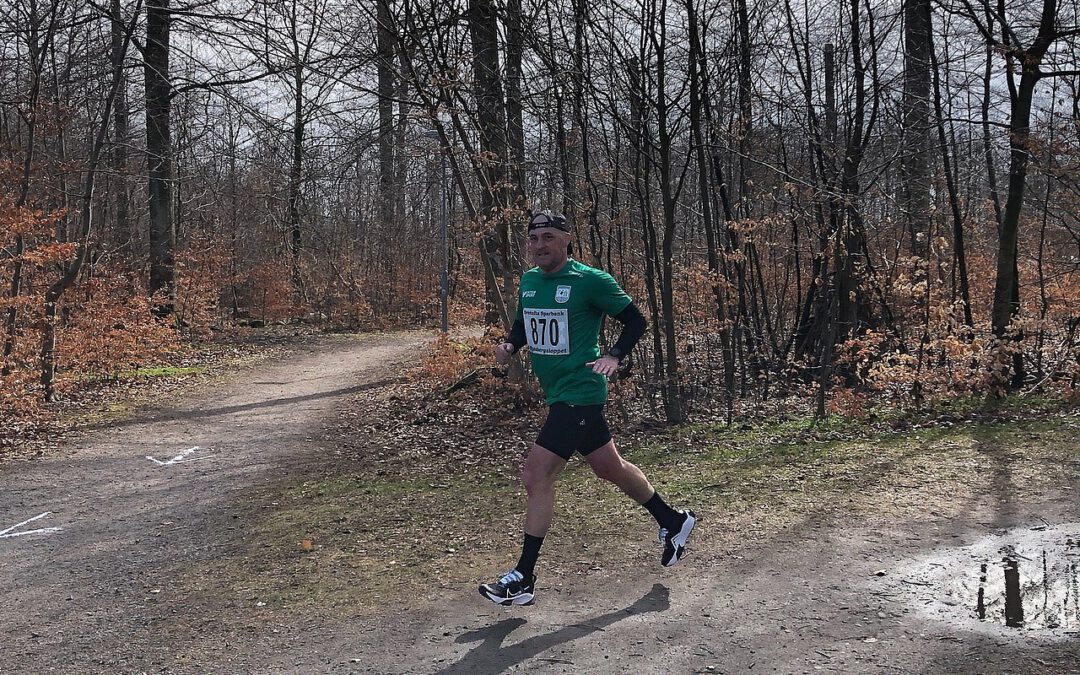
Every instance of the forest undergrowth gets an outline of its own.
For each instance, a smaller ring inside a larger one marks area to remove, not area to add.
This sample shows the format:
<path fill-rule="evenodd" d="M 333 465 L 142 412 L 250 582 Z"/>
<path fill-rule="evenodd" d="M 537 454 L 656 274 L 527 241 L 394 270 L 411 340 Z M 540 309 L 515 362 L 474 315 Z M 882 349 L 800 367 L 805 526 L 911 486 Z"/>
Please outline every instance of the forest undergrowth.
<path fill-rule="evenodd" d="M 907 358 L 870 361 L 881 340 L 873 334 L 845 345 L 837 363 L 853 365 L 847 372 L 854 385 L 839 374 L 829 392 L 826 418 L 814 417 L 815 382 L 801 379 L 797 368 L 732 401 L 730 417 L 722 391 L 702 380 L 688 381 L 685 389 L 694 391 L 687 421 L 681 425 L 667 425 L 656 386 L 645 381 L 631 367 L 612 383 L 608 417 L 621 433 L 643 437 L 676 433 L 732 433 L 753 431 L 764 438 L 773 436 L 813 441 L 870 436 L 928 428 L 1043 419 L 1077 407 L 1080 396 L 1070 377 L 1049 377 L 1009 396 L 994 395 L 993 372 L 970 346 L 963 350 L 971 365 L 966 375 L 952 367 L 914 373 Z M 199 339 L 182 339 L 179 333 L 158 329 L 143 332 L 141 342 L 124 335 L 124 344 L 110 343 L 108 335 L 81 342 L 92 333 L 92 327 L 70 340 L 70 366 L 59 380 L 59 397 L 49 402 L 10 390 L 0 397 L 0 459 L 40 456 L 62 440 L 65 433 L 112 415 L 122 415 L 136 406 L 283 353 L 293 344 L 325 328 L 298 322 L 278 322 L 262 328 L 232 326 L 226 331 L 209 331 Z M 493 347 L 501 332 L 490 328 L 484 336 L 458 339 L 440 335 L 395 398 L 402 410 L 387 417 L 416 428 L 433 419 L 446 426 L 452 422 L 477 435 L 483 432 L 527 438 L 546 412 L 539 389 L 527 370 L 523 381 L 513 383 L 507 371 L 494 366 Z M 911 395 L 913 382 L 919 381 L 925 398 L 916 401 Z M 686 345 L 710 341 L 708 336 L 688 335 Z M 688 361 L 705 351 L 699 347 Z"/>

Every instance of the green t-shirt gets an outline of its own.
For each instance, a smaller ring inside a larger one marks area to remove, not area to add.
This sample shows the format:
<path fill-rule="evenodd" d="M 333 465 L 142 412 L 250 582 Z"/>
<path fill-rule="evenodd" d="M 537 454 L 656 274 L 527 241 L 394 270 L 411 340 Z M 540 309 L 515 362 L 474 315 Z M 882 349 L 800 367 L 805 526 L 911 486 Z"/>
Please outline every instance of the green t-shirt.
<path fill-rule="evenodd" d="M 537 268 L 530 269 L 522 276 L 517 317 L 523 321 L 533 369 L 546 395 L 547 404 L 561 402 L 578 405 L 594 405 L 606 403 L 608 392 L 606 379 L 584 365 L 600 357 L 598 338 L 603 315 L 617 315 L 631 303 L 631 299 L 608 273 L 588 266 L 571 258 L 563 268 L 550 275 Z"/>

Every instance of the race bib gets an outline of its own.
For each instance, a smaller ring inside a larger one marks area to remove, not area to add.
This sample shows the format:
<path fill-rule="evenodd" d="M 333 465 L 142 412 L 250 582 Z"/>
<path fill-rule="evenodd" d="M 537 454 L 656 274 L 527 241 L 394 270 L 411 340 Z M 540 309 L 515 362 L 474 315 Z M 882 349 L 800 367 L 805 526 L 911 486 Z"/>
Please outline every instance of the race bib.
<path fill-rule="evenodd" d="M 569 337 L 568 314 L 566 309 L 535 309 L 523 308 L 523 314 L 526 336 L 530 350 L 533 354 L 550 355 L 569 355 Z"/>

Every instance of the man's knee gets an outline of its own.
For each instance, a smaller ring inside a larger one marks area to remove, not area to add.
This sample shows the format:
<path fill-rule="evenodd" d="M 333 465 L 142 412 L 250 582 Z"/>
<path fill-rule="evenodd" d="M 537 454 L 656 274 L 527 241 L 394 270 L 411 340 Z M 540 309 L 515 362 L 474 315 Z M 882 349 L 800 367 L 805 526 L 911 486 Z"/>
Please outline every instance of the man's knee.
<path fill-rule="evenodd" d="M 546 492 L 552 490 L 556 479 L 565 461 L 554 454 L 540 448 L 534 448 L 532 453 L 546 453 L 551 456 L 541 455 L 531 455 L 526 461 L 522 469 L 521 478 L 527 493 L 531 495 Z"/>
<path fill-rule="evenodd" d="M 607 456 L 590 463 L 591 468 L 597 477 L 610 482 L 618 483 L 628 470 L 628 463 L 616 454 L 615 456 Z"/>
<path fill-rule="evenodd" d="M 536 468 L 527 465 L 523 468 L 521 478 L 527 494 L 532 495 L 548 491 L 552 488 L 553 480 L 545 474 L 547 473 Z"/>

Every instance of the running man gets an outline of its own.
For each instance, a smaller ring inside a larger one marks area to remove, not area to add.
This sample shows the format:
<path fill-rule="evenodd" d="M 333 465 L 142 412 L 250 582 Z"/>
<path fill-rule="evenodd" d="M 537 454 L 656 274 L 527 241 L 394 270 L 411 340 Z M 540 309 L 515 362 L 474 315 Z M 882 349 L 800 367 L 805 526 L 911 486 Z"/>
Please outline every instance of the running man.
<path fill-rule="evenodd" d="M 610 274 L 569 258 L 570 228 L 563 216 L 543 210 L 529 220 L 527 246 L 535 266 L 521 277 L 518 312 L 508 339 L 495 348 L 495 360 L 503 366 L 527 343 L 531 354 L 533 369 L 545 393 L 550 413 L 525 459 L 522 476 L 527 495 L 523 550 L 515 567 L 496 581 L 479 587 L 482 596 L 500 605 L 526 605 L 534 601 L 536 577 L 534 570 L 542 543 L 553 518 L 555 481 L 575 452 L 580 453 L 597 476 L 612 483 L 646 509 L 656 519 L 663 548 L 660 564 L 671 567 L 683 557 L 686 543 L 697 521 L 692 510 L 677 510 L 667 505 L 639 468 L 622 458 L 617 450 L 602 411 L 608 395 L 607 381 L 646 330 L 646 319 Z M 621 335 L 607 354 L 601 356 L 598 343 L 602 316 L 612 316 L 623 325 Z"/>

